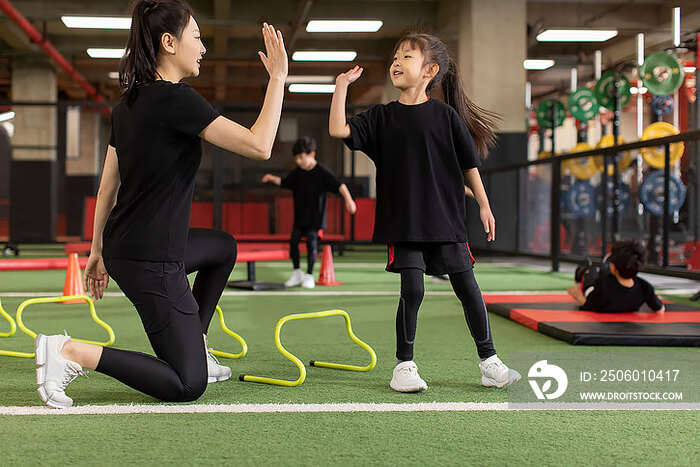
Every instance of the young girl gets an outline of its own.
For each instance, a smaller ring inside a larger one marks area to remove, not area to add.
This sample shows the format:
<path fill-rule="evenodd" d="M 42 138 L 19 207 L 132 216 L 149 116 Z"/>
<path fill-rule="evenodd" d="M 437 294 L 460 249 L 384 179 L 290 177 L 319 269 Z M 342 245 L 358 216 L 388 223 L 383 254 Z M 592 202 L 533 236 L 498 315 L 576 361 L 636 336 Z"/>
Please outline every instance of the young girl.
<path fill-rule="evenodd" d="M 263 106 L 257 121 L 249 130 L 223 117 L 182 79 L 199 75 L 200 62 L 206 51 L 191 9 L 183 0 L 138 0 L 133 3 L 132 25 L 120 71 L 120 82 L 125 92 L 112 113 L 112 130 L 97 199 L 92 247 L 85 273 L 86 287 L 95 298 L 100 299 L 111 275 L 134 306 L 142 321 L 155 355 L 84 344 L 62 335 L 38 335 L 35 342 L 38 391 L 43 401 L 53 408 L 71 407 L 73 400 L 65 394 L 66 386 L 86 368 L 106 374 L 137 390 L 163 401 L 189 401 L 197 399 L 205 390 L 207 383 L 227 380 L 231 374 L 230 368 L 219 365 L 206 347 L 206 334 L 216 306 L 236 259 L 236 242 L 228 233 L 204 229 L 188 229 L 195 177 L 202 155 L 201 139 L 249 158 L 265 160 L 269 158 L 279 122 L 287 67 L 287 56 L 280 32 L 264 23 L 262 30 L 267 53 L 258 52 L 270 78 Z M 199 271 L 191 291 L 188 283 L 187 274 Z"/>
<path fill-rule="evenodd" d="M 412 358 L 418 311 L 424 295 L 424 274 L 448 274 L 453 288 L 463 306 L 465 317 L 478 351 L 483 386 L 505 387 L 521 378 L 516 371 L 508 369 L 497 356 L 492 341 L 486 308 L 473 272 L 473 259 L 468 247 L 465 223 L 465 180 L 480 207 L 480 216 L 489 242 L 495 239 L 495 222 L 477 167 L 495 141 L 494 124 L 499 117 L 474 105 L 465 95 L 456 64 L 449 56 L 445 45 L 436 37 L 424 34 L 411 34 L 401 39 L 396 46 L 390 72 L 391 82 L 402 92 L 398 100 L 385 105 L 377 105 L 346 122 L 345 105 L 348 86 L 360 77 L 363 70 L 358 66 L 338 76 L 331 106 L 329 132 L 333 138 L 343 138 L 350 149 L 364 151 L 376 165 L 377 202 L 373 242 L 388 244 L 388 270 L 401 275 L 401 291 L 396 320 L 397 360 L 390 386 L 401 393 L 427 390 L 427 383 L 420 378 Z M 430 98 L 426 93 L 442 84 L 445 103 Z"/>

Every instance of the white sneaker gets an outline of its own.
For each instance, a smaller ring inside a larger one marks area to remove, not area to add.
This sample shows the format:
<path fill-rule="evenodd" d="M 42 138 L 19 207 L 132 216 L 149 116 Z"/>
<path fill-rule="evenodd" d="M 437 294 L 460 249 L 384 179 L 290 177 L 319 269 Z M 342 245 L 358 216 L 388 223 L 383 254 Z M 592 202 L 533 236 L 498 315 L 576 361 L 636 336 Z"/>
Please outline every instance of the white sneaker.
<path fill-rule="evenodd" d="M 73 400 L 65 394 L 65 389 L 78 375 L 86 375 L 79 364 L 68 360 L 63 357 L 61 352 L 64 345 L 71 338 L 66 335 L 56 335 L 48 336 L 39 333 L 35 340 L 35 360 L 37 365 L 36 376 L 38 388 L 37 390 L 42 400 L 51 408 L 67 408 L 73 406 Z"/>
<path fill-rule="evenodd" d="M 312 274 L 305 274 L 301 285 L 302 285 L 303 288 L 312 289 L 315 287 L 315 280 Z"/>
<path fill-rule="evenodd" d="M 483 386 L 489 387 L 494 386 L 500 388 L 506 387 L 519 380 L 520 380 L 521 376 L 516 370 L 510 369 L 495 355 L 494 355 L 480 362 L 479 365 L 482 375 L 481 381 Z"/>
<path fill-rule="evenodd" d="M 417 371 L 417 365 L 412 361 L 408 361 L 397 364 L 393 371 L 393 376 L 389 387 L 398 392 L 420 392 L 427 389 L 427 384 L 419 375 Z"/>
<path fill-rule="evenodd" d="M 300 269 L 294 269 L 291 277 L 284 283 L 285 287 L 292 287 L 296 286 L 301 285 L 304 280 L 305 276 L 304 272 Z"/>
<path fill-rule="evenodd" d="M 218 360 L 213 353 L 213 349 L 208 347 L 208 344 L 205 338 L 205 345 L 207 357 L 208 383 L 222 382 L 229 379 L 232 374 L 231 368 L 219 364 Z"/>

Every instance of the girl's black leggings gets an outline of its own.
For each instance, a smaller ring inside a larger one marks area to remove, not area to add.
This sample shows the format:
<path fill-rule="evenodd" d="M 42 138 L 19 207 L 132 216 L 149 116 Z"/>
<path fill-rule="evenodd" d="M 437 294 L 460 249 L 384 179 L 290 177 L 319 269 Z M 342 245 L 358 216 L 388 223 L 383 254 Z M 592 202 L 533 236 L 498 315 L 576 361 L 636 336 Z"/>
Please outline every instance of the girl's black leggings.
<path fill-rule="evenodd" d="M 96 370 L 112 377 L 137 390 L 161 400 L 170 402 L 191 401 L 200 397 L 207 385 L 207 373 L 206 352 L 203 340 L 216 307 L 236 260 L 237 250 L 235 239 L 228 233 L 206 229 L 190 229 L 184 262 L 158 262 L 111 259 L 105 260 L 106 269 L 137 310 L 156 356 L 147 354 L 105 347 Z M 196 271 L 197 275 L 191 290 L 186 275 Z"/>
<path fill-rule="evenodd" d="M 449 275 L 451 285 L 462 305 L 466 321 L 477 348 L 479 357 L 484 359 L 496 354 L 493 344 L 487 312 L 481 292 L 473 274 L 473 269 Z M 406 361 L 413 359 L 414 342 L 416 331 L 418 311 L 424 295 L 424 275 L 422 270 L 415 268 L 400 269 L 401 281 L 401 293 L 396 320 L 397 351 L 396 356 L 399 361 Z"/>

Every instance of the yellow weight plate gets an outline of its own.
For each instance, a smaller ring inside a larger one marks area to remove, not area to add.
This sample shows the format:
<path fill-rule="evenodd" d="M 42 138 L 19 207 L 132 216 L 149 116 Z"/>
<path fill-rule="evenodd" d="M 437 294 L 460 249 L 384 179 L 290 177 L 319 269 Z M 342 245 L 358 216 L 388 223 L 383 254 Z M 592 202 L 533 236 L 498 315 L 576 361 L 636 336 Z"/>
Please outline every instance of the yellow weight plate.
<path fill-rule="evenodd" d="M 622 153 L 617 165 L 618 169 L 618 172 L 622 172 L 628 168 L 632 161 L 632 157 L 631 152 L 627 151 Z M 599 148 L 606 148 L 614 145 L 614 137 L 611 133 L 607 135 L 603 136 L 596 147 Z M 594 156 L 594 162 L 598 169 L 602 172 L 604 163 L 603 162 L 603 156 Z M 611 165 L 608 170 L 608 175 L 613 176 L 613 169 Z M 618 137 L 618 144 L 624 144 L 625 142 L 622 137 Z"/>
<path fill-rule="evenodd" d="M 562 162 L 562 168 L 572 174 L 578 179 L 585 180 L 589 179 L 597 173 L 599 169 L 594 162 L 593 157 L 582 157 L 584 158 L 573 159 L 569 159 Z M 581 142 L 572 148 L 570 152 L 573 153 L 588 151 L 593 149 L 593 147 L 587 143 Z"/>
<path fill-rule="evenodd" d="M 669 123 L 665 122 L 655 122 L 648 126 L 644 131 L 641 139 L 646 140 L 670 136 L 678 134 L 679 130 Z M 647 147 L 640 150 L 643 158 L 651 167 L 659 169 L 664 168 L 665 162 L 665 149 L 663 145 L 659 147 Z M 670 161 L 673 165 L 678 162 L 684 153 L 684 142 L 670 144 Z"/>

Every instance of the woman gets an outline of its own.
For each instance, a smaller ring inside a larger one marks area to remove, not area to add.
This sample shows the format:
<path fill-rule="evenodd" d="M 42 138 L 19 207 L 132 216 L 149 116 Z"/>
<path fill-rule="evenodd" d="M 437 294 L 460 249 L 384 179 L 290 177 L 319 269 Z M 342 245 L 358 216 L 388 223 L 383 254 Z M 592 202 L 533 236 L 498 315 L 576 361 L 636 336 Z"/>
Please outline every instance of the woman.
<path fill-rule="evenodd" d="M 205 229 L 188 229 L 195 175 L 201 159 L 201 139 L 248 158 L 262 160 L 269 159 L 279 122 L 288 63 L 281 33 L 265 23 L 262 30 L 267 53 L 258 52 L 269 75 L 269 83 L 260 115 L 252 127 L 247 129 L 223 117 L 188 85 L 179 83 L 182 79 L 199 75 L 200 62 L 206 51 L 190 6 L 182 0 L 138 0 L 133 3 L 132 24 L 125 55 L 120 65 L 120 80 L 124 93 L 112 114 L 112 131 L 97 199 L 93 242 L 85 276 L 85 286 L 96 299 L 101 299 L 111 276 L 137 309 L 156 356 L 76 342 L 63 335 L 50 336 L 38 335 L 35 341 L 38 391 L 46 404 L 55 408 L 71 407 L 73 400 L 65 394 L 65 387 L 86 368 L 111 376 L 135 389 L 164 401 L 189 401 L 197 399 L 204 391 L 207 383 L 229 379 L 231 370 L 218 364 L 206 347 L 207 329 L 236 258 L 236 241 L 227 233 Z M 193 287 L 189 287 L 186 274 L 198 271 Z"/>

